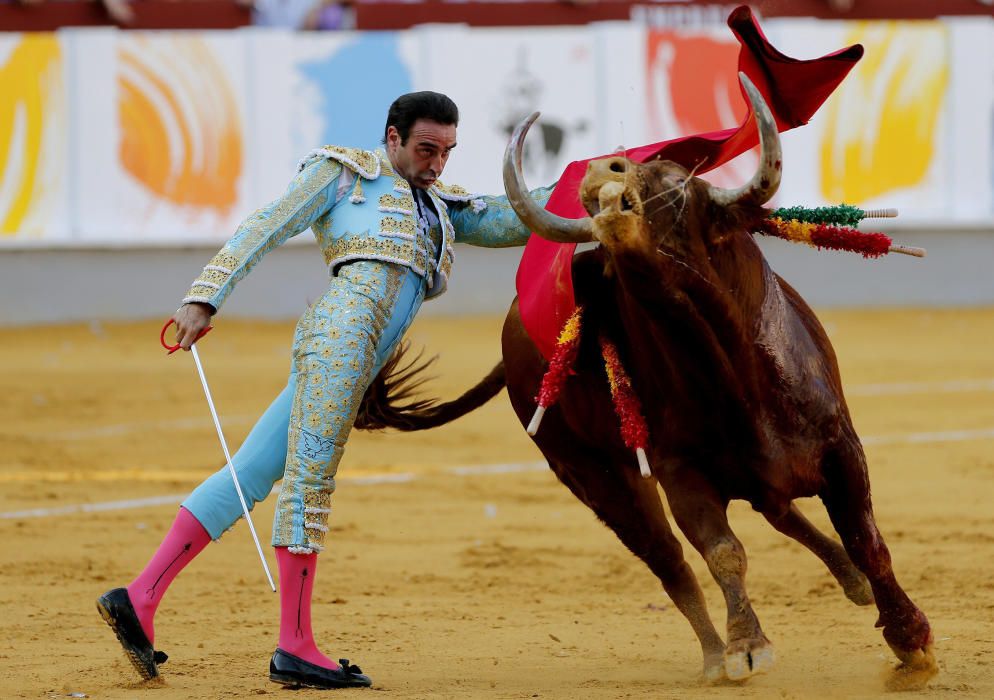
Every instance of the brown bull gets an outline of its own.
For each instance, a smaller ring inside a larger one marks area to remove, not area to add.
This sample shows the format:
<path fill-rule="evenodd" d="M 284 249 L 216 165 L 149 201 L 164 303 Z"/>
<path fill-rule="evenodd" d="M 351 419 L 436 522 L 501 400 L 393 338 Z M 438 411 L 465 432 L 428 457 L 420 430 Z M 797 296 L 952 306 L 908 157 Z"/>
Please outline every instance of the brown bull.
<path fill-rule="evenodd" d="M 846 406 L 834 351 L 814 313 L 791 287 L 772 272 L 750 233 L 767 213 L 762 206 L 775 193 L 781 177 L 778 131 L 760 94 L 743 78 L 757 115 L 763 151 L 759 170 L 748 184 L 736 190 L 717 189 L 671 161 L 638 164 L 620 156 L 591 162 L 580 191 L 588 219 L 567 221 L 536 207 L 527 196 L 520 170 L 521 144 L 534 115 L 515 131 L 505 161 L 505 186 L 518 214 L 538 235 L 560 242 L 597 241 L 601 245 L 573 259 L 576 301 L 584 307 L 583 334 L 576 366 L 556 407 L 549 409 L 534 439 L 559 479 L 645 562 L 692 626 L 702 645 L 706 680 L 740 680 L 773 665 L 773 651 L 748 598 L 745 585 L 746 555 L 725 514 L 731 499 L 745 499 L 779 531 L 802 543 L 824 562 L 853 603 L 877 605 L 884 637 L 901 662 L 901 678 L 928 679 L 936 670 L 928 621 L 899 586 L 872 510 L 866 460 Z M 619 432 L 598 341 L 604 335 L 616 344 L 643 407 L 650 434 L 648 456 L 654 478 L 643 479 Z M 515 302 L 503 330 L 503 363 L 510 400 L 523 426 L 531 419 L 546 362 L 525 332 Z M 500 366 L 482 383 L 456 402 L 400 414 L 381 409 L 378 421 L 369 419 L 369 400 L 359 426 L 419 429 L 446 422 L 483 402 L 503 385 Z M 727 603 L 727 644 L 710 619 L 700 587 L 667 520 L 656 483 L 661 485 L 676 523 L 705 560 Z M 843 546 L 818 531 L 793 504 L 793 499 L 818 495 L 824 503 Z"/>

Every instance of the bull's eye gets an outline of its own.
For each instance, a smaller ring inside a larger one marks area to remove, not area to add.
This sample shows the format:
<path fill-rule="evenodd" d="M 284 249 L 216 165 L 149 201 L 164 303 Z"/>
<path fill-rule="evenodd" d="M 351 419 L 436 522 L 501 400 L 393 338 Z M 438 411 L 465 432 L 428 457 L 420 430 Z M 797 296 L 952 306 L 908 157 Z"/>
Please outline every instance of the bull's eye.
<path fill-rule="evenodd" d="M 621 173 L 625 172 L 625 168 L 623 164 L 619 161 L 613 161 L 609 167 L 612 172 Z"/>
<path fill-rule="evenodd" d="M 621 199 L 620 204 L 621 211 L 631 211 L 633 208 L 626 195 L 622 195 Z"/>

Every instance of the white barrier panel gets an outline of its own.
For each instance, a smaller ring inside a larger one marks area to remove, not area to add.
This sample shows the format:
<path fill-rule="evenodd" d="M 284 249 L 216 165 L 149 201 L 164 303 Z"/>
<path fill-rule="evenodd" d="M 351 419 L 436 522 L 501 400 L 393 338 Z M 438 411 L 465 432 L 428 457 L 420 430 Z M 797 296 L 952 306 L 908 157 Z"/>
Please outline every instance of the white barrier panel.
<path fill-rule="evenodd" d="M 949 112 L 951 116 L 947 145 L 953 163 L 945 183 L 951 194 L 953 218 L 969 220 L 985 219 L 990 220 L 994 211 L 994 20 L 947 20 L 952 33 L 949 59 L 952 73 L 952 80 L 949 98 Z"/>
<path fill-rule="evenodd" d="M 785 156 L 785 198 L 790 195 L 791 202 L 818 205 L 846 201 L 870 207 L 897 206 L 904 217 L 934 219 L 955 214 L 943 177 L 951 166 L 947 142 L 951 72 L 948 57 L 951 39 L 949 28 L 938 22 L 814 22 L 785 20 L 777 23 L 774 42 L 785 54 L 808 59 L 851 44 L 862 43 L 867 53 L 808 125 L 791 136 Z"/>
<path fill-rule="evenodd" d="M 78 192 L 77 220 L 81 236 L 109 240 L 179 240 L 228 236 L 252 205 L 248 196 L 248 173 L 250 165 L 246 126 L 247 76 L 244 39 L 232 32 L 129 32 L 99 31 L 73 33 L 75 98 L 74 179 Z"/>
<path fill-rule="evenodd" d="M 644 52 L 647 130 L 643 140 L 650 143 L 693 134 L 738 127 L 747 111 L 737 76 L 740 45 L 728 29 L 723 26 L 695 29 L 651 29 L 645 39 Z M 750 178 L 758 165 L 758 148 L 702 176 L 713 184 L 724 187 L 737 187 Z"/>
<path fill-rule="evenodd" d="M 461 107 L 459 141 L 444 178 L 485 193 L 501 191 L 500 160 L 511 125 L 534 109 L 544 114 L 528 140 L 526 175 L 534 185 L 552 182 L 568 161 L 654 141 L 738 125 L 745 110 L 735 77 L 738 46 L 727 28 L 659 29 L 623 22 L 572 28 L 474 29 L 461 26 L 431 26 L 404 32 L 302 34 L 258 29 L 223 32 L 121 32 L 111 29 L 69 29 L 54 35 L 0 35 L 0 244 L 221 242 L 250 211 L 277 196 L 292 176 L 297 161 L 311 149 L 330 143 L 370 147 L 380 143 L 388 104 L 400 93 L 427 88 L 447 92 Z M 860 41 L 867 48 L 865 57 L 808 126 L 785 135 L 785 179 L 776 203 L 816 205 L 846 202 L 869 207 L 897 205 L 906 221 L 990 222 L 994 213 L 994 19 L 966 18 L 937 22 L 829 22 L 788 19 L 766 21 L 764 27 L 772 42 L 787 55 L 811 59 Z M 741 182 L 755 167 L 755 154 L 747 154 L 705 177 L 724 186 Z"/>
<path fill-rule="evenodd" d="M 443 178 L 475 190 L 491 193 L 502 193 L 501 162 L 507 141 L 517 122 L 537 110 L 543 114 L 529 135 L 524 153 L 525 175 L 531 187 L 555 182 L 566 163 L 599 152 L 595 129 L 598 115 L 597 84 L 597 61 L 592 31 L 586 28 L 496 29 L 470 29 L 462 27 L 442 27 L 425 30 L 424 40 L 428 46 L 445 47 L 444 51 L 428 51 L 427 74 L 431 87 L 447 94 L 460 106 L 459 144 Z"/>
<path fill-rule="evenodd" d="M 379 145 L 389 104 L 399 95 L 417 89 L 415 79 L 420 42 L 418 33 L 377 32 L 303 33 L 264 29 L 251 29 L 244 32 L 252 80 L 249 87 L 251 138 L 249 149 L 258 166 L 252 174 L 256 206 L 275 197 L 287 186 L 300 159 L 311 150 L 329 144 L 373 148 Z"/>

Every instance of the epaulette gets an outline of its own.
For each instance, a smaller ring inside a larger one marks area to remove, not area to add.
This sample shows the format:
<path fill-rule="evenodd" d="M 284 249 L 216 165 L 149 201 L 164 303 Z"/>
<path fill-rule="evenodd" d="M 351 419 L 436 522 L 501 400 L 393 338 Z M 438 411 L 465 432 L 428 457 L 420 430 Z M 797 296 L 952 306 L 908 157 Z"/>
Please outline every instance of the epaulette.
<path fill-rule="evenodd" d="M 329 145 L 309 152 L 298 164 L 298 171 L 303 170 L 315 157 L 322 157 L 335 160 L 346 166 L 365 179 L 374 180 L 381 175 L 381 162 L 376 152 L 360 149 Z"/>
<path fill-rule="evenodd" d="M 440 181 L 436 181 L 431 188 L 437 196 L 446 201 L 455 202 L 470 202 L 474 211 L 479 212 L 486 209 L 486 203 L 480 194 L 470 192 L 464 188 L 458 185 L 445 185 Z"/>

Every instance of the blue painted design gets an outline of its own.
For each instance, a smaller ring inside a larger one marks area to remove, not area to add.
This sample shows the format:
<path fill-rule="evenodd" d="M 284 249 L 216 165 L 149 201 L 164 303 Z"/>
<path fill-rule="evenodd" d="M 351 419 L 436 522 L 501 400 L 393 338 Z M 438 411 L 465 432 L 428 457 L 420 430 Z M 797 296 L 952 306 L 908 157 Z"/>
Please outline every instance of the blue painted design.
<path fill-rule="evenodd" d="M 411 91 L 413 82 L 408 66 L 402 61 L 399 51 L 399 34 L 394 32 L 364 32 L 329 56 L 318 61 L 299 64 L 298 69 L 303 77 L 314 84 L 321 96 L 320 107 L 324 122 L 320 145 L 331 144 L 371 148 L 381 142 L 388 106 L 400 95 Z"/>

